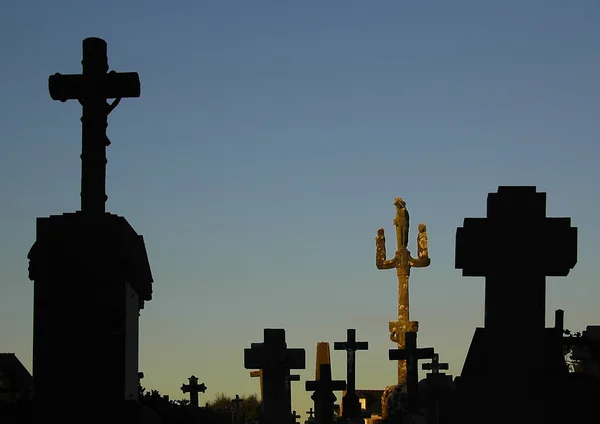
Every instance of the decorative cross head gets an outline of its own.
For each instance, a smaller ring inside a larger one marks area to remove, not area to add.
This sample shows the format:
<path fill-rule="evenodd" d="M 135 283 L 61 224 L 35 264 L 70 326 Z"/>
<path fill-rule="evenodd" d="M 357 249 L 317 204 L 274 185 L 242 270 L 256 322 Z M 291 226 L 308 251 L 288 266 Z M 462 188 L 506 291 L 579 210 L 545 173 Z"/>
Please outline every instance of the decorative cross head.
<path fill-rule="evenodd" d="M 440 363 L 439 360 L 439 354 L 435 353 L 433 356 L 432 361 L 431 363 L 423 363 L 422 365 L 422 369 L 425 370 L 429 370 L 434 374 L 439 374 L 440 370 L 448 370 L 450 366 L 446 363 Z"/>

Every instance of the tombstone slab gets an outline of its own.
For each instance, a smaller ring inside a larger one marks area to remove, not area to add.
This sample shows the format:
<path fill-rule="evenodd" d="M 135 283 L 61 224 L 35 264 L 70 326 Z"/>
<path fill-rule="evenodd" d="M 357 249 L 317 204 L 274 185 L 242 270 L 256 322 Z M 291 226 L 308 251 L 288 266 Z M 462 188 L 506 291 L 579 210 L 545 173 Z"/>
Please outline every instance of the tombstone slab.
<path fill-rule="evenodd" d="M 564 370 L 564 361 L 556 351 L 558 344 L 548 340 L 557 338 L 554 329 L 545 329 L 545 285 L 547 276 L 566 276 L 577 262 L 577 228 L 571 226 L 569 218 L 546 218 L 546 193 L 537 192 L 534 186 L 502 187 L 487 196 L 487 218 L 466 218 L 456 234 L 455 268 L 462 269 L 463 276 L 485 277 L 485 305 L 484 328 L 477 328 L 457 385 L 457 419 L 467 422 L 485 421 L 491 418 L 486 411 L 497 411 L 496 419 L 514 420 L 502 399 L 507 392 L 511 392 L 511 407 L 526 411 L 520 418 L 526 422 L 543 422 L 544 407 L 538 402 L 543 402 L 545 391 L 557 383 L 552 380 L 559 377 Z M 515 355 L 516 346 L 528 358 L 526 374 L 522 372 L 523 355 Z M 530 397 L 532 392 L 537 393 L 535 398 Z"/>
<path fill-rule="evenodd" d="M 305 369 L 305 349 L 288 349 L 285 340 L 285 329 L 264 329 L 264 343 L 252 343 L 250 348 L 244 349 L 244 365 L 246 369 L 261 369 L 263 374 L 263 393 L 261 417 L 261 424 L 278 424 L 290 422 L 291 411 L 288 404 L 289 394 L 287 387 L 290 369 Z"/>

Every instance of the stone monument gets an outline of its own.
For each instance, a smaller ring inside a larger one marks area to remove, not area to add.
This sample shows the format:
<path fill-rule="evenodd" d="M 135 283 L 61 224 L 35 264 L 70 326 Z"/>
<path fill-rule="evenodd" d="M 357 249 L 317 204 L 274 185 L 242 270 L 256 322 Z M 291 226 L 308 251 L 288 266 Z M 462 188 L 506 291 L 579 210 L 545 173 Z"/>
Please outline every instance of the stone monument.
<path fill-rule="evenodd" d="M 42 418 L 47 421 L 53 408 L 61 408 L 60 414 L 79 416 L 91 399 L 103 399 L 103 409 L 98 415 L 109 416 L 117 411 L 124 417 L 137 414 L 138 384 L 138 323 L 140 310 L 152 297 L 152 277 L 143 237 L 135 232 L 125 218 L 105 212 L 106 147 L 110 144 L 106 134 L 107 118 L 122 98 L 140 97 L 140 81 L 137 73 L 108 72 L 107 43 L 100 38 L 86 38 L 83 42 L 82 75 L 54 75 L 49 77 L 49 90 L 52 100 L 78 100 L 82 107 L 82 138 L 81 211 L 37 219 L 36 240 L 29 253 L 29 278 L 34 281 L 33 356 L 34 397 Z M 86 390 L 73 390 L 81 384 L 81 377 L 91 366 L 98 377 Z M 69 397 L 69 411 L 64 412 L 64 397 L 67 392 Z M 110 105 L 106 99 L 115 99 Z"/>
<path fill-rule="evenodd" d="M 286 387 L 290 373 L 290 369 L 305 369 L 305 349 L 288 349 L 285 340 L 285 329 L 264 329 L 264 343 L 252 343 L 250 348 L 244 349 L 244 365 L 246 369 L 261 369 L 263 374 L 263 395 L 260 420 L 261 424 L 280 424 L 292 422 L 289 400 L 289 391 Z"/>
<path fill-rule="evenodd" d="M 205 393 L 207 389 L 206 385 L 203 383 L 198 384 L 199 379 L 193 375 L 188 378 L 189 382 L 188 384 L 183 384 L 181 388 L 183 393 L 190 393 L 190 405 L 194 407 L 199 407 L 199 400 L 198 393 Z"/>
<path fill-rule="evenodd" d="M 539 193 L 534 186 L 500 186 L 497 193 L 489 193 L 487 200 L 487 218 L 466 218 L 456 234 L 455 268 L 462 270 L 463 276 L 485 277 L 485 306 L 484 327 L 476 329 L 460 378 L 456 385 L 456 420 L 466 423 L 477 422 L 544 422 L 556 418 L 556 407 L 562 401 L 555 397 L 566 371 L 560 337 L 554 329 L 545 329 L 545 304 L 546 276 L 567 276 L 577 262 L 577 228 L 571 226 L 570 218 L 546 218 L 546 193 Z M 526 372 L 523 372 L 523 356 L 517 352 L 522 352 L 528 358 Z"/>

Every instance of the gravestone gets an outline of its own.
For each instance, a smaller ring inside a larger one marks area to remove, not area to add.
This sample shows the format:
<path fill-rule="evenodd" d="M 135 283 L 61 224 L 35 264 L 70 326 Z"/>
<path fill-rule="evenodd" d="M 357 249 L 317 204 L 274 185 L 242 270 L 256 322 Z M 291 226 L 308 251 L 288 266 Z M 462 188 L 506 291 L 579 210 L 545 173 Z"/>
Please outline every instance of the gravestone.
<path fill-rule="evenodd" d="M 361 406 L 359 399 L 355 392 L 356 388 L 356 381 L 355 374 L 356 370 L 355 357 L 356 351 L 361 350 L 368 350 L 368 342 L 356 342 L 356 329 L 347 329 L 347 342 L 334 342 L 334 350 L 345 350 L 347 355 L 347 390 L 342 399 L 342 417 L 346 420 L 362 419 Z"/>
<path fill-rule="evenodd" d="M 412 414 L 418 414 L 420 410 L 418 371 L 418 360 L 423 359 L 432 359 L 434 356 L 434 348 L 417 348 L 417 333 L 413 332 L 407 332 L 405 338 L 405 349 L 389 349 L 389 360 L 402 360 L 406 361 L 407 375 L 407 379 L 406 384 L 408 400 L 408 412 Z"/>
<path fill-rule="evenodd" d="M 476 329 L 457 387 L 457 418 L 464 422 L 484 422 L 492 418 L 489 411 L 493 411 L 493 418 L 498 421 L 515 422 L 515 411 L 519 410 L 518 422 L 541 422 L 552 417 L 552 408 L 558 402 L 551 400 L 552 389 L 564 371 L 564 360 L 554 350 L 548 351 L 548 338 L 555 338 L 555 330 L 545 328 L 545 283 L 548 276 L 567 276 L 577 262 L 577 229 L 571 226 L 569 218 L 546 218 L 546 193 L 540 193 L 532 186 L 507 187 L 500 186 L 497 193 L 487 194 L 487 218 L 466 218 L 456 234 L 455 268 L 462 269 L 463 276 L 485 277 L 485 306 L 484 327 Z M 523 356 L 515 352 L 521 352 L 528 357 L 526 373 L 522 372 Z M 505 398 L 510 392 L 510 404 Z"/>
<path fill-rule="evenodd" d="M 425 384 L 425 402 L 427 410 L 427 418 L 429 424 L 436 424 L 443 423 L 443 419 L 447 417 L 447 411 L 449 407 L 454 386 L 451 376 L 441 373 L 440 370 L 449 370 L 449 364 L 439 362 L 439 355 L 435 353 L 431 363 L 423 363 L 421 369 L 431 371 L 426 374 Z"/>
<path fill-rule="evenodd" d="M 194 407 L 199 407 L 199 400 L 198 393 L 204 393 L 207 389 L 206 385 L 203 383 L 198 384 L 198 378 L 193 375 L 188 378 L 189 382 L 188 384 L 184 384 L 180 387 L 183 393 L 190 393 L 190 405 Z"/>
<path fill-rule="evenodd" d="M 333 424 L 334 404 L 337 399 L 332 391 L 341 391 L 346 389 L 346 382 L 343 380 L 332 380 L 331 368 L 331 364 L 320 364 L 319 379 L 314 381 L 306 381 L 305 385 L 306 391 L 313 391 L 311 398 L 314 402 L 315 416 L 315 424 Z"/>
<path fill-rule="evenodd" d="M 290 422 L 289 392 L 286 388 L 287 378 L 290 374 L 290 369 L 305 369 L 305 349 L 288 349 L 285 340 L 285 329 L 264 329 L 264 343 L 252 343 L 250 348 L 244 349 L 244 365 L 246 369 L 261 369 L 263 373 L 263 393 L 261 417 L 261 424 L 278 424 Z"/>
<path fill-rule="evenodd" d="M 239 413 L 240 409 L 240 405 L 245 401 L 241 398 L 240 398 L 238 394 L 237 393 L 235 398 L 231 400 L 233 413 L 232 422 L 235 423 L 239 421 L 240 419 L 240 415 Z"/>
<path fill-rule="evenodd" d="M 309 410 L 309 411 L 304 412 L 309 415 L 307 419 L 306 421 L 305 419 L 305 424 L 314 424 L 315 420 L 314 419 L 314 412 L 312 406 Z"/>
<path fill-rule="evenodd" d="M 47 420 L 53 407 L 59 408 L 64 415 L 64 395 L 69 394 L 69 413 L 78 416 L 90 399 L 103 399 L 102 415 L 111 415 L 120 404 L 129 413 L 137 413 L 138 385 L 138 323 L 140 310 L 152 297 L 152 277 L 143 238 L 135 232 L 125 218 L 105 212 L 106 147 L 110 144 L 106 134 L 107 118 L 122 98 L 140 97 L 139 74 L 108 72 L 107 47 L 105 40 L 87 37 L 83 42 L 82 75 L 54 75 L 49 77 L 49 90 L 52 100 L 78 100 L 82 106 L 81 211 L 37 219 L 36 240 L 29 252 L 29 278 L 34 281 L 33 354 L 34 394 L 42 419 Z M 91 363 L 94 374 L 102 376 L 85 390 L 72 390 L 81 385 L 81 375 L 89 369 Z M 109 106 L 106 99 L 116 99 Z"/>

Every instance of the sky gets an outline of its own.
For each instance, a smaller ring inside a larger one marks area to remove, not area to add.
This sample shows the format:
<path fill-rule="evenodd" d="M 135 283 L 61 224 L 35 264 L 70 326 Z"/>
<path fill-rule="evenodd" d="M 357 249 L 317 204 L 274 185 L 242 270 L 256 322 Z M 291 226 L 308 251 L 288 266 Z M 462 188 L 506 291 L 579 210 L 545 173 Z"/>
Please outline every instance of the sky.
<path fill-rule="evenodd" d="M 577 331 L 599 323 L 600 273 L 596 263 L 600 237 L 598 183 L 600 89 L 599 2 L 542 0 L 487 2 L 472 0 L 416 2 L 339 0 L 171 1 L 19 1 L 0 3 L 0 182 L 0 351 L 15 352 L 31 372 L 33 283 L 27 279 L 27 252 L 35 240 L 35 219 L 80 209 L 81 106 L 75 100 L 64 103 L 51 100 L 46 81 L 53 73 L 81 73 L 81 41 L 88 36 L 106 39 L 111 70 L 140 73 L 141 98 L 123 100 L 108 118 L 107 210 L 125 217 L 144 236 L 154 278 L 154 296 L 140 316 L 140 370 L 146 374 L 142 384 L 178 400 L 186 396 L 179 389 L 192 373 L 209 387 L 200 402 L 212 399 L 218 392 L 241 396 L 259 392 L 258 383 L 243 366 L 243 349 L 262 340 L 264 328 L 285 328 L 288 346 L 306 348 L 306 370 L 298 370 L 302 382 L 293 384 L 293 406 L 304 418 L 312 402 L 303 382 L 314 379 L 316 342 L 330 341 L 333 377 L 345 379 L 345 353 L 333 351 L 333 342 L 345 340 L 347 328 L 356 328 L 358 340 L 369 341 L 369 351 L 357 353 L 357 389 L 382 389 L 396 382 L 396 364 L 388 360 L 388 321 L 396 319 L 397 285 L 394 270 L 380 271 L 375 268 L 375 231 L 382 226 L 388 234 L 388 256 L 394 249 L 394 196 L 405 198 L 412 219 L 409 248 L 415 253 L 416 223 L 427 223 L 431 266 L 413 271 L 410 282 L 410 318 L 419 321 L 418 345 L 434 347 L 453 375 L 459 375 L 476 326 L 483 326 L 484 278 L 465 278 L 454 267 L 454 236 L 466 217 L 485 217 L 487 194 L 502 185 L 533 185 L 547 194 L 547 216 L 570 217 L 579 230 L 578 262 L 567 278 L 547 278 L 547 325 L 551 327 L 555 308 L 565 309 L 565 327 Z M 515 255 L 527 254 L 526 234 L 514 241 Z"/>

